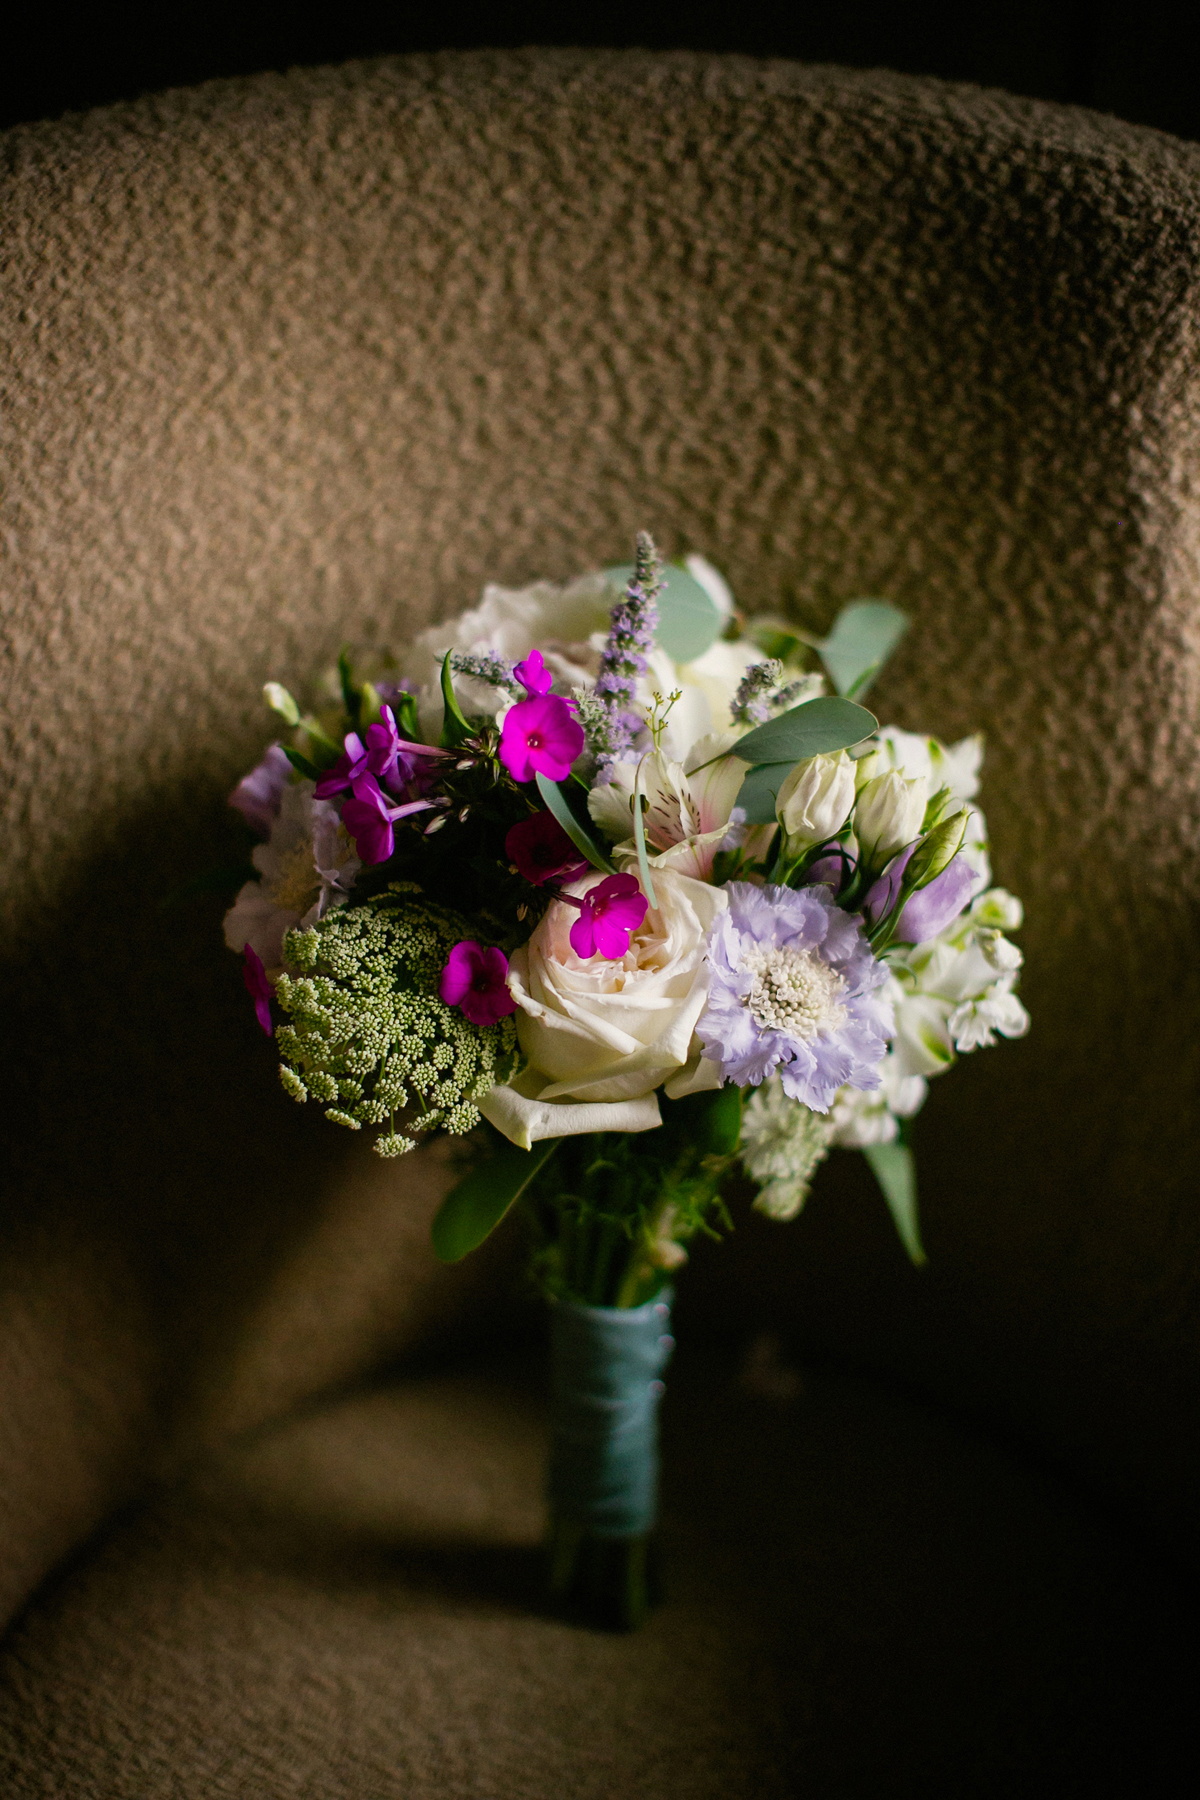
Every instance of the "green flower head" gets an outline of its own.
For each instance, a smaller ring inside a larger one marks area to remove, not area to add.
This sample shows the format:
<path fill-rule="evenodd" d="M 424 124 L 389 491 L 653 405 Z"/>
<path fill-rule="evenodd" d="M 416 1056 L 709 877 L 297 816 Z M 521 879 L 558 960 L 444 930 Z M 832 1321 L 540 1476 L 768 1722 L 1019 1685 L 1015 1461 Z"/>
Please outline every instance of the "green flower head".
<path fill-rule="evenodd" d="M 462 1136 L 479 1124 L 478 1099 L 513 1072 L 517 1059 L 515 1027 L 511 1016 L 487 1027 L 476 1026 L 438 997 L 439 979 L 452 947 L 473 933 L 469 921 L 421 897 L 412 884 L 400 883 L 362 904 L 333 910 L 310 929 L 289 931 L 283 943 L 288 971 L 279 977 L 275 995 L 290 1020 L 276 1031 L 284 1090 L 299 1103 L 311 1098 L 325 1107 L 326 1117 L 347 1128 L 386 1127 L 373 1146 L 383 1156 L 396 1156 L 412 1148 L 415 1140 L 396 1131 L 395 1114 L 414 1104 L 419 1114 L 408 1122 L 409 1131 L 443 1130 Z"/>

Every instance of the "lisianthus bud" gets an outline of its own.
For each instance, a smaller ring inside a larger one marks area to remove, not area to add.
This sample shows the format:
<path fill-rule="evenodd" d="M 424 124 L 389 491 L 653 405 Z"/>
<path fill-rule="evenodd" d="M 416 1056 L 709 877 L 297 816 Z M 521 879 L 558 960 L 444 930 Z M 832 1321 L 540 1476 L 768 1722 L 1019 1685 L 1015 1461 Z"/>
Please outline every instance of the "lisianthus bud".
<path fill-rule="evenodd" d="M 879 750 L 874 750 L 854 760 L 856 787 L 860 793 L 867 782 L 880 773 L 882 759 Z"/>
<path fill-rule="evenodd" d="M 870 779 L 860 791 L 855 811 L 855 831 L 864 863 L 871 869 L 881 870 L 896 853 L 918 836 L 924 816 L 928 785 L 926 777 L 906 778 L 893 770 Z"/>
<path fill-rule="evenodd" d="M 927 833 L 915 850 L 906 867 L 904 884 L 912 891 L 922 889 L 946 869 L 960 848 L 965 833 L 969 814 L 962 809 Z"/>
<path fill-rule="evenodd" d="M 855 799 L 855 764 L 843 749 L 836 754 L 819 754 L 798 763 L 786 779 L 777 795 L 777 814 L 785 836 L 788 853 L 794 855 L 836 836 L 848 818 Z"/>

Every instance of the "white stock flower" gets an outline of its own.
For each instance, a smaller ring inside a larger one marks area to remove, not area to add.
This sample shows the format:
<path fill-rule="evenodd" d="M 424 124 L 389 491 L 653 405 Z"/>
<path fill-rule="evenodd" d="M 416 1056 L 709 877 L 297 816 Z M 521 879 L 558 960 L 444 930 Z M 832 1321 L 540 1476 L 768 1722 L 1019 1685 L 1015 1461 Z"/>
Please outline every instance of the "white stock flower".
<path fill-rule="evenodd" d="M 908 778 L 894 771 L 888 771 L 871 778 L 860 791 L 854 814 L 854 830 L 864 862 L 875 871 L 882 870 L 892 857 L 918 836 L 928 800 L 928 780 L 923 776 Z"/>
<path fill-rule="evenodd" d="M 928 1090 L 928 1083 L 922 1076 L 903 1076 L 896 1053 L 890 1048 L 880 1067 L 880 1087 L 870 1091 L 843 1088 L 836 1097 L 831 1110 L 831 1143 L 839 1147 L 858 1148 L 896 1141 L 900 1120 L 914 1116 L 924 1103 Z"/>
<path fill-rule="evenodd" d="M 778 1076 L 772 1076 L 750 1092 L 744 1106 L 740 1154 L 745 1171 L 760 1189 L 754 1203 L 756 1210 L 783 1222 L 796 1216 L 806 1200 L 816 1169 L 827 1155 L 831 1139 L 829 1118 L 786 1096 Z"/>
<path fill-rule="evenodd" d="M 834 754 L 815 755 L 797 764 L 778 791 L 776 811 L 787 841 L 788 854 L 794 855 L 836 836 L 846 821 L 854 805 L 856 776 L 854 762 L 844 750 Z"/>
<path fill-rule="evenodd" d="M 661 1086 L 671 1099 L 721 1084 L 719 1068 L 701 1055 L 693 1030 L 707 1000 L 706 936 L 716 916 L 728 906 L 725 891 L 664 868 L 654 876 L 658 907 L 648 910 L 623 959 L 580 958 L 571 946 L 568 934 L 579 913 L 565 902 L 553 902 L 528 943 L 512 953 L 508 986 L 518 1005 L 517 1034 L 528 1067 L 507 1086 L 494 1088 L 480 1105 L 485 1116 L 511 1140 L 527 1147 L 538 1138 L 588 1131 L 646 1129 L 660 1122 L 655 1090 Z M 600 878 L 588 875 L 567 891 L 581 894 Z"/>
<path fill-rule="evenodd" d="M 262 878 L 243 885 L 223 922 L 226 945 L 239 953 L 249 944 L 271 974 L 283 967 L 282 941 L 288 929 L 314 924 L 330 907 L 344 903 L 361 867 L 333 803 L 313 799 L 313 783 L 304 781 L 284 787 L 279 812 L 266 843 L 255 846 L 251 859 Z"/>
<path fill-rule="evenodd" d="M 942 935 L 910 952 L 896 964 L 892 988 L 896 1017 L 896 1034 L 893 1049 L 899 1070 L 906 1075 L 933 1076 L 951 1065 L 957 1054 L 993 1045 L 996 1033 L 1009 1038 L 1022 1037 L 1030 1027 L 1029 1015 L 1013 991 L 1023 959 L 1020 949 L 1004 936 L 997 920 L 1016 930 L 1021 918 L 1021 904 L 1003 889 L 993 889 L 978 896 L 967 910 Z"/>

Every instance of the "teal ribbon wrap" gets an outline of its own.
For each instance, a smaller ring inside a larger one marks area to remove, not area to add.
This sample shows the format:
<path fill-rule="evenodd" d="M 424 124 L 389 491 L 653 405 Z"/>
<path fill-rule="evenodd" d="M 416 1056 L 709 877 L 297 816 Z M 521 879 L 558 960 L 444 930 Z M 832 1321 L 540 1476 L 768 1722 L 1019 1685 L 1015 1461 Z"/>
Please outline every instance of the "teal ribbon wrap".
<path fill-rule="evenodd" d="M 658 1413 L 664 1385 L 660 1377 L 675 1343 L 669 1332 L 671 1291 L 666 1289 L 640 1308 L 604 1308 L 559 1301 L 552 1306 L 552 1414 L 548 1484 L 550 1504 L 559 1518 L 573 1522 L 599 1538 L 628 1538 L 648 1534 L 656 1519 L 658 1479 Z"/>

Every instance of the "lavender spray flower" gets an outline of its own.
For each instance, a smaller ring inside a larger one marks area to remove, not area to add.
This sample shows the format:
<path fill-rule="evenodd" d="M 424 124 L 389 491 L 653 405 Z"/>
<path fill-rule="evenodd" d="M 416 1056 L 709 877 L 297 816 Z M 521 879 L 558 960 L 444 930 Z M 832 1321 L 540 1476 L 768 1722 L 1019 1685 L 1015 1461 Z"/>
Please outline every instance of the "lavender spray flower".
<path fill-rule="evenodd" d="M 595 749 L 600 763 L 600 782 L 610 780 L 615 763 L 631 760 L 635 754 L 635 735 L 643 723 L 633 708 L 637 679 L 647 671 L 647 656 L 653 647 L 658 620 L 657 596 L 663 585 L 660 559 L 650 534 L 642 532 L 637 535 L 634 572 L 621 599 L 612 609 L 609 635 L 601 658 L 600 669 L 593 692 L 605 708 L 607 729 L 596 733 Z"/>

